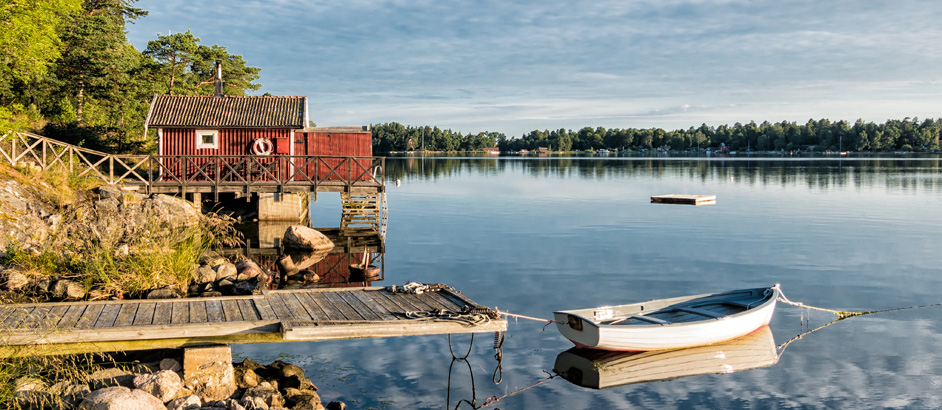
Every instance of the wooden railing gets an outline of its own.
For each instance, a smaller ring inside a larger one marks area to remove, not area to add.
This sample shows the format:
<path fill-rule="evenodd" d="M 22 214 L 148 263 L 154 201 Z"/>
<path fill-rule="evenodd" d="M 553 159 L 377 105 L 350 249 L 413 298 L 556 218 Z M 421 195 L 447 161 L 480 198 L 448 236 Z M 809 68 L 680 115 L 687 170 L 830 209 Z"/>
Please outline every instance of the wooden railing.
<path fill-rule="evenodd" d="M 213 186 L 217 191 L 222 187 L 243 187 L 250 193 L 253 186 L 310 186 L 329 185 L 349 188 L 362 186 L 383 187 L 385 164 L 385 157 L 305 156 L 271 155 L 267 156 L 241 155 L 115 155 L 83 148 L 29 133 L 17 133 L 0 144 L 0 156 L 11 164 L 31 163 L 44 170 L 60 165 L 81 176 L 90 175 L 97 176 L 109 184 L 140 185 L 146 186 L 148 191 L 155 186 L 179 186 L 185 192 L 187 186 Z"/>

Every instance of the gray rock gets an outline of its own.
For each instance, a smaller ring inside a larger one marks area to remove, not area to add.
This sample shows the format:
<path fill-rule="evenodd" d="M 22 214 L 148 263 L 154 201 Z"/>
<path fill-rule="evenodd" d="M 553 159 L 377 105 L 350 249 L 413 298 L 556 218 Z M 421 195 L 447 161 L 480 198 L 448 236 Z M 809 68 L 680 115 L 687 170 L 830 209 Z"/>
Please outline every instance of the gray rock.
<path fill-rule="evenodd" d="M 54 282 L 53 282 L 50 288 L 50 292 L 53 296 L 53 297 L 65 300 L 80 300 L 85 298 L 86 292 L 84 286 L 76 282 L 66 279 L 60 279 Z"/>
<path fill-rule="evenodd" d="M 156 289 L 151 291 L 147 294 L 146 299 L 172 299 L 180 297 L 175 290 L 167 288 L 163 288 L 161 289 Z"/>
<path fill-rule="evenodd" d="M 292 225 L 287 228 L 283 236 L 282 244 L 287 249 L 297 249 L 319 251 L 329 250 L 334 247 L 334 243 L 327 237 L 323 234 L 311 228 L 299 225 Z"/>
<path fill-rule="evenodd" d="M 187 396 L 178 398 L 171 401 L 166 405 L 167 410 L 196 410 L 202 407 L 201 399 L 195 395 L 189 395 Z"/>
<path fill-rule="evenodd" d="M 262 269 L 254 261 L 248 260 L 243 261 L 235 265 L 237 271 L 237 275 L 235 277 L 236 280 L 246 280 L 253 279 L 263 273 Z"/>
<path fill-rule="evenodd" d="M 218 265 L 214 268 L 216 272 L 216 281 L 227 280 L 233 281 L 238 273 L 235 265 L 231 263 L 226 262 Z"/>
<path fill-rule="evenodd" d="M 129 371 L 116 368 L 97 370 L 89 376 L 89 385 L 92 390 L 98 390 L 103 388 L 116 386 L 133 387 L 135 375 Z"/>
<path fill-rule="evenodd" d="M 4 267 L 0 272 L 0 289 L 15 291 L 21 289 L 29 284 L 29 277 L 22 272 L 14 268 Z"/>
<path fill-rule="evenodd" d="M 247 407 L 251 408 L 252 406 L 268 408 L 275 406 L 284 406 L 284 399 L 275 386 L 274 386 L 268 382 L 263 382 L 256 386 L 246 390 L 242 397 L 241 403 Z"/>
<path fill-rule="evenodd" d="M 159 370 L 169 370 L 175 372 L 182 371 L 182 367 L 181 363 L 177 360 L 172 358 L 163 358 L 159 363 Z"/>
<path fill-rule="evenodd" d="M 182 387 L 182 382 L 180 377 L 176 372 L 169 370 L 163 370 L 150 374 L 143 374 L 134 378 L 134 387 L 148 393 L 159 399 L 163 403 L 168 402 L 174 398 Z"/>
<path fill-rule="evenodd" d="M 125 193 L 119 187 L 112 185 L 102 185 L 93 191 L 98 195 L 100 199 L 121 199 Z"/>
<path fill-rule="evenodd" d="M 216 279 L 217 272 L 212 268 L 207 265 L 201 265 L 196 271 L 193 281 L 198 284 L 213 283 Z"/>
<path fill-rule="evenodd" d="M 41 404 L 51 402 L 53 398 L 51 394 L 45 391 L 47 387 L 43 381 L 37 378 L 27 377 L 22 377 L 14 381 L 14 397 L 16 401 L 21 407 L 30 408 L 38 404 L 42 408 Z"/>
<path fill-rule="evenodd" d="M 327 410 L 345 410 L 346 406 L 345 402 L 333 401 L 327 404 L 326 407 Z"/>
<path fill-rule="evenodd" d="M 200 265 L 206 265 L 212 268 L 228 261 L 226 258 L 219 255 L 215 252 L 211 250 L 205 250 L 201 255 L 199 261 Z"/>
<path fill-rule="evenodd" d="M 197 225 L 202 219 L 202 215 L 199 209 L 191 203 L 185 200 L 176 197 L 160 194 L 156 194 L 144 201 L 144 205 L 154 210 L 159 218 L 165 222 L 171 223 L 177 226 L 185 226 L 189 227 Z"/>
<path fill-rule="evenodd" d="M 166 410 L 164 404 L 157 398 L 141 390 L 132 390 L 122 386 L 116 386 L 97 390 L 91 393 L 83 400 L 79 406 L 79 410 Z"/>
<path fill-rule="evenodd" d="M 87 384 L 69 380 L 57 382 L 47 390 L 51 395 L 56 396 L 65 404 L 71 408 L 78 406 L 81 402 L 91 391 Z"/>

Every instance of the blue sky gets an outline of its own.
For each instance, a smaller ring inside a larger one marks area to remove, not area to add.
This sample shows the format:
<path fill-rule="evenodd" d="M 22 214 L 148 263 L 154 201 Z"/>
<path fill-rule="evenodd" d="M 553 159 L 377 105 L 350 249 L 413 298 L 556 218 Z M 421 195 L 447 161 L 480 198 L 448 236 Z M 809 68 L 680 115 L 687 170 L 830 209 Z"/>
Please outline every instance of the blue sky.
<path fill-rule="evenodd" d="M 409 125 L 433 125 L 462 132 L 499 131 L 516 138 L 531 130 L 587 127 L 672 129 L 752 121 L 798 121 L 822 118 L 883 122 L 888 119 L 942 117 L 942 4 L 936 0 L 858 1 L 725 0 L 505 1 L 345 0 L 341 1 L 273 0 L 139 0 L 135 5 L 151 13 L 128 27 L 128 38 L 140 51 L 159 33 L 191 31 L 206 45 L 219 44 L 261 70 L 261 93 L 308 96 L 311 119 L 321 126 L 362 125 L 395 121 Z"/>

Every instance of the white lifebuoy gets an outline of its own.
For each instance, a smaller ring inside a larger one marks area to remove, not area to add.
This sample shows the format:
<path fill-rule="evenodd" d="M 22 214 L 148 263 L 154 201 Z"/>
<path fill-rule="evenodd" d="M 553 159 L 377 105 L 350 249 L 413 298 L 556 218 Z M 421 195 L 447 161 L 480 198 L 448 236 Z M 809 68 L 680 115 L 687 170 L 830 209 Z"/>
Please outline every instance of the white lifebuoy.
<path fill-rule="evenodd" d="M 264 138 L 255 139 L 252 145 L 252 150 L 253 154 L 258 155 L 270 155 L 273 151 L 273 146 L 272 142 L 268 139 Z"/>

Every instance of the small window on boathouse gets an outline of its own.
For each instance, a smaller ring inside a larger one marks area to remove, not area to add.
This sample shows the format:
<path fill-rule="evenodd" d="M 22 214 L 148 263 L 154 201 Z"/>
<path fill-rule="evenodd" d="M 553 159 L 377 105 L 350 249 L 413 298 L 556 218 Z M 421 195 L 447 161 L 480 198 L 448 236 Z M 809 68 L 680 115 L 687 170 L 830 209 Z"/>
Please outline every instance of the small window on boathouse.
<path fill-rule="evenodd" d="M 218 130 L 196 130 L 196 149 L 218 149 Z"/>

